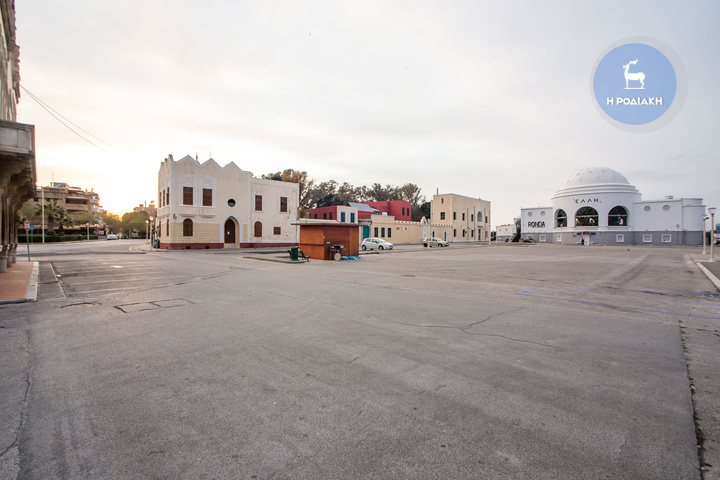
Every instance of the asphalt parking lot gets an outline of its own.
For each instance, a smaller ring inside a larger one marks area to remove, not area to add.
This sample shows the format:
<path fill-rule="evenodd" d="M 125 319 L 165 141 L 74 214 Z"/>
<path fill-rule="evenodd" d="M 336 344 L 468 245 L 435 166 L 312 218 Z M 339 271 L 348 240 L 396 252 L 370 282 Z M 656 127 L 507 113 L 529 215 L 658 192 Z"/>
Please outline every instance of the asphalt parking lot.
<path fill-rule="evenodd" d="M 247 259 L 247 252 L 161 252 L 98 256 L 78 254 L 50 258 L 65 295 L 1 309 L 4 342 L 12 341 L 18 356 L 12 368 L 27 375 L 26 394 L 8 403 L 22 407 L 15 443 L 18 478 L 700 478 L 696 430 L 698 419 L 712 423 L 713 395 L 717 388 L 720 317 L 719 294 L 691 261 L 692 249 L 674 248 L 473 245 L 440 249 L 402 248 L 350 262 L 320 262 L 291 265 Z M 106 286 L 83 289 L 81 279 L 103 282 L 90 275 L 99 260 L 112 275 Z M 128 288 L 114 284 L 120 270 Z"/>

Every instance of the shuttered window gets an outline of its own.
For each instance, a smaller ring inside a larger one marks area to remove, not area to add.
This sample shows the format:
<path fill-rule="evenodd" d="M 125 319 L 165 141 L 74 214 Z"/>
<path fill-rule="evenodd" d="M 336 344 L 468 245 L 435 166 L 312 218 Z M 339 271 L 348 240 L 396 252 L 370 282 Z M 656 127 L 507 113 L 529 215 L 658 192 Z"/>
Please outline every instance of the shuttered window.
<path fill-rule="evenodd" d="M 191 219 L 185 219 L 183 222 L 183 236 L 188 237 L 192 237 L 193 235 L 193 223 Z"/>
<path fill-rule="evenodd" d="M 255 211 L 262 211 L 263 209 L 263 201 L 262 195 L 255 195 Z"/>
<path fill-rule="evenodd" d="M 287 213 L 288 211 L 288 206 L 287 197 L 280 197 L 280 212 L 283 213 Z"/>
<path fill-rule="evenodd" d="M 254 236 L 257 237 L 262 237 L 262 223 L 258 221 L 254 223 Z"/>
<path fill-rule="evenodd" d="M 212 189 L 207 188 L 203 188 L 203 206 L 212 206 Z"/>
<path fill-rule="evenodd" d="M 193 187 L 189 187 L 185 186 L 183 188 L 183 205 L 193 205 Z"/>

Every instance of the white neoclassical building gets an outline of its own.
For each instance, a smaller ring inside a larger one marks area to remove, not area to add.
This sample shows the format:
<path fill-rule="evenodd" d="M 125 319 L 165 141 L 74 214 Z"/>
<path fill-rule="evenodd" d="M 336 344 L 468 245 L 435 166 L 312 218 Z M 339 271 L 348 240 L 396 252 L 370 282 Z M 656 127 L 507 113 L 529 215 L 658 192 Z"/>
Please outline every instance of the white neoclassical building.
<path fill-rule="evenodd" d="M 634 244 L 677 245 L 702 245 L 704 206 L 701 198 L 676 198 L 668 196 L 660 200 L 643 200 L 640 192 L 620 172 L 607 168 L 587 168 L 578 172 L 567 180 L 551 199 L 552 207 L 521 208 L 521 238 L 544 243 L 623 245 Z"/>
<path fill-rule="evenodd" d="M 299 194 L 298 185 L 293 183 L 255 178 L 251 172 L 242 170 L 233 162 L 221 167 L 213 158 L 201 163 L 188 155 L 176 162 L 171 155 L 161 163 L 158 176 L 158 201 L 156 231 L 161 249 L 201 249 L 222 248 L 230 246 L 242 247 L 297 246 L 298 239 L 296 221 Z"/>

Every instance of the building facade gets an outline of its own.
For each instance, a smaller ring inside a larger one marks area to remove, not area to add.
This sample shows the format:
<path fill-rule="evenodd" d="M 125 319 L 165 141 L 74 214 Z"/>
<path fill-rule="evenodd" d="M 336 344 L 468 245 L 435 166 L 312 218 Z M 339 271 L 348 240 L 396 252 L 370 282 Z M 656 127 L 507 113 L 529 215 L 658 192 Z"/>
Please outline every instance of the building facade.
<path fill-rule="evenodd" d="M 15 11 L 14 0 L 0 0 L 1 27 L 0 38 L 0 273 L 4 272 L 16 262 L 18 242 L 17 212 L 27 200 L 33 198 L 35 192 L 36 176 L 34 126 L 17 123 L 17 104 L 20 97 L 19 48 L 16 42 Z"/>
<path fill-rule="evenodd" d="M 393 216 L 398 221 L 411 221 L 411 203 L 403 200 L 394 200 L 390 201 L 360 202 L 375 210 L 379 213 L 385 213 L 386 215 Z"/>
<path fill-rule="evenodd" d="M 171 155 L 161 163 L 158 178 L 158 200 L 156 231 L 160 249 L 202 249 L 232 247 L 261 247 L 298 245 L 297 226 L 292 225 L 296 220 L 299 193 L 298 184 L 257 178 L 251 172 L 242 170 L 232 162 L 222 167 L 213 158 L 201 163 L 189 155 L 175 162 Z"/>
<path fill-rule="evenodd" d="M 586 168 L 571 176 L 551 199 L 552 207 L 521 208 L 521 234 L 523 239 L 531 239 L 536 242 L 545 243 L 622 245 L 633 244 L 678 245 L 702 245 L 703 218 L 705 209 L 701 198 L 676 198 L 668 196 L 660 200 L 643 200 L 639 191 L 620 172 L 607 168 Z"/>
<path fill-rule="evenodd" d="M 515 224 L 507 224 L 503 225 L 496 226 L 496 240 L 499 242 L 511 241 L 514 237 L 516 233 L 516 228 Z"/>
<path fill-rule="evenodd" d="M 64 182 L 51 182 L 50 186 L 37 187 L 33 201 L 40 206 L 44 198 L 44 202 L 55 202 L 69 213 L 81 212 L 100 213 L 102 208 L 99 201 L 99 194 L 93 191 L 71 186 Z"/>
<path fill-rule="evenodd" d="M 431 204 L 431 222 L 439 224 L 449 223 L 451 227 L 449 231 L 435 237 L 451 242 L 489 241 L 491 229 L 490 216 L 491 202 L 477 198 L 453 194 L 439 194 L 433 196 Z"/>
<path fill-rule="evenodd" d="M 336 220 L 340 223 L 358 223 L 358 208 L 356 207 L 345 205 L 334 205 L 332 206 L 320 207 L 312 209 L 306 209 L 305 214 L 306 218 L 321 220 Z"/>

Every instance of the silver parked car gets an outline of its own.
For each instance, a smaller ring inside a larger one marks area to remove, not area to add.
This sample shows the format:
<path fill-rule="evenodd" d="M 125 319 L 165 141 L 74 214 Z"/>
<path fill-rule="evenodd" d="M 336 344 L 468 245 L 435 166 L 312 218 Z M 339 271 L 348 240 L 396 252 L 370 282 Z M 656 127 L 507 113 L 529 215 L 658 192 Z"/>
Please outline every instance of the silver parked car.
<path fill-rule="evenodd" d="M 361 243 L 361 250 L 390 250 L 393 248 L 393 244 L 384 240 L 380 238 L 365 238 Z"/>
<path fill-rule="evenodd" d="M 449 246 L 449 242 L 446 241 L 439 238 L 431 237 L 423 239 L 423 246 L 426 247 L 435 247 L 433 246 L 441 247 L 445 247 Z"/>

